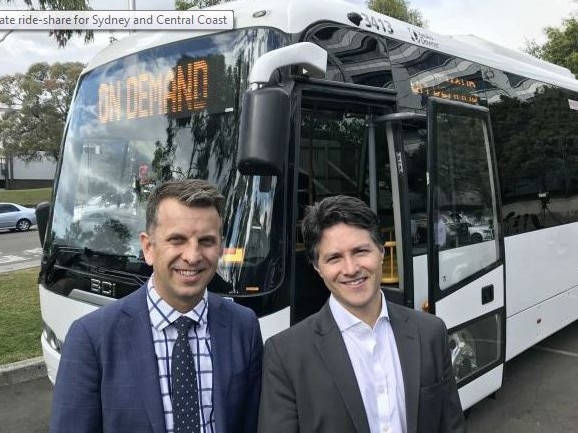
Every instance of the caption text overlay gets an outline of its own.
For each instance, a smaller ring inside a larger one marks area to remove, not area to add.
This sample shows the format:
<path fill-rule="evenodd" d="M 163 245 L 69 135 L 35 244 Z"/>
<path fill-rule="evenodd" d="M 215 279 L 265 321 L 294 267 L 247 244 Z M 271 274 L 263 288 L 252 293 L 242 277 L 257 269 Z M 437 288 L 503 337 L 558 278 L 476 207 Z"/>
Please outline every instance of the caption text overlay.
<path fill-rule="evenodd" d="M 226 10 L 152 11 L 123 11 L 119 10 L 109 11 L 27 11 L 0 11 L 0 30 L 220 30 L 233 29 L 234 23 L 233 11 Z"/>

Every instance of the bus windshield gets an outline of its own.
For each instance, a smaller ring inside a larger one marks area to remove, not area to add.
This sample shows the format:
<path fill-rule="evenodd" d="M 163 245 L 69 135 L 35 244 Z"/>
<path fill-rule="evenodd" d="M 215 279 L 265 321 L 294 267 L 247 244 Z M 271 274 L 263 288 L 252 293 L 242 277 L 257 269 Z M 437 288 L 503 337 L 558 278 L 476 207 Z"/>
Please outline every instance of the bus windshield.
<path fill-rule="evenodd" d="M 250 293 L 273 289 L 280 282 L 281 268 L 277 262 L 283 251 L 271 251 L 283 243 L 272 238 L 282 236 L 282 227 L 274 228 L 274 204 L 280 194 L 280 186 L 275 178 L 240 176 L 235 166 L 240 102 L 252 63 L 264 53 L 285 45 L 285 36 L 276 30 L 252 28 L 228 32 L 172 43 L 126 56 L 92 70 L 82 77 L 72 105 L 61 157 L 61 166 L 56 185 L 53 215 L 46 242 L 47 262 L 70 267 L 72 262 L 58 259 L 59 251 L 74 249 L 93 252 L 83 256 L 83 266 L 101 256 L 134 257 L 135 262 L 143 262 L 138 234 L 145 229 L 145 209 L 148 196 L 157 183 L 167 179 L 202 178 L 214 183 L 227 198 L 225 217 L 225 247 L 219 270 L 223 282 L 215 290 L 224 293 Z M 108 269 L 126 261 L 106 261 Z M 277 257 L 271 264 L 267 257 Z M 94 269 L 103 266 L 94 262 Z"/>

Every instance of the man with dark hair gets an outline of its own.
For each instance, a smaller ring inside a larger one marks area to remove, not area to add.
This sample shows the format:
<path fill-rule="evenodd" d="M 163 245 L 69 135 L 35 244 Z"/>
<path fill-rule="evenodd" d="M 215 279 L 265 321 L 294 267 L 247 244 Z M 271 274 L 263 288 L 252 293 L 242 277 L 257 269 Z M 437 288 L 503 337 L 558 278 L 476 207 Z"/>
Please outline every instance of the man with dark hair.
<path fill-rule="evenodd" d="M 363 201 L 347 196 L 336 196 L 327 198 L 308 208 L 302 223 L 302 232 L 307 256 L 331 293 L 329 300 L 321 310 L 293 327 L 267 340 L 264 353 L 262 390 L 259 423 L 259 433 L 442 433 L 465 432 L 465 423 L 453 372 L 446 328 L 441 319 L 394 304 L 386 301 L 380 287 L 384 250 L 379 238 L 377 217 Z"/>
<path fill-rule="evenodd" d="M 55 386 L 50 432 L 91 433 L 95 432 L 216 433 L 252 433 L 256 431 L 261 375 L 262 339 L 257 318 L 252 311 L 208 292 L 206 287 L 216 274 L 218 261 L 223 249 L 222 243 L 224 198 L 212 184 L 201 180 L 181 180 L 162 183 L 150 196 L 146 213 L 146 231 L 141 234 L 141 244 L 146 262 L 153 267 L 153 275 L 139 290 L 76 321 L 67 334 Z"/>

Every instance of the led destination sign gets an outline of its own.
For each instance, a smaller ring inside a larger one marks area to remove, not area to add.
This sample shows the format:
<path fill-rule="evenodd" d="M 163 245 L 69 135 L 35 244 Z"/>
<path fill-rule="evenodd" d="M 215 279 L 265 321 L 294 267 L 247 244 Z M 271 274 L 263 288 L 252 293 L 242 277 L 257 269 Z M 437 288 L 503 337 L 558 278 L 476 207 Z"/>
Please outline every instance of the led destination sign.
<path fill-rule="evenodd" d="M 431 96 L 474 104 L 479 104 L 479 98 L 475 93 L 477 90 L 476 85 L 474 81 L 456 77 L 453 78 L 450 78 L 434 86 L 425 86 L 417 80 L 411 82 L 411 89 L 414 94 L 422 94 Z"/>
<path fill-rule="evenodd" d="M 107 123 L 148 117 L 158 115 L 167 115 L 173 117 L 182 117 L 189 116 L 193 113 L 206 109 L 211 105 L 222 105 L 219 95 L 215 95 L 217 82 L 220 81 L 223 88 L 222 78 L 217 69 L 223 69 L 223 61 L 216 61 L 219 56 L 211 58 L 190 60 L 178 63 L 175 67 L 154 73 L 148 71 L 126 76 L 120 79 L 101 83 L 98 88 L 98 118 L 100 123 Z M 215 87 L 211 85 L 212 80 L 216 80 Z"/>

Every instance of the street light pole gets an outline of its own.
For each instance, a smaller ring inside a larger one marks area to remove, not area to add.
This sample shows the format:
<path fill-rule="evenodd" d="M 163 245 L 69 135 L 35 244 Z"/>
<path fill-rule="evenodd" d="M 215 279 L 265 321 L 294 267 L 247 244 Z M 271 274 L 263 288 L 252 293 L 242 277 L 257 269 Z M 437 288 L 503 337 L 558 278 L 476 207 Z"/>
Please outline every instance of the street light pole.
<path fill-rule="evenodd" d="M 136 9 L 136 0 L 128 0 L 128 9 L 131 11 L 135 11 Z M 129 30 L 129 34 L 134 32 L 134 30 Z"/>

